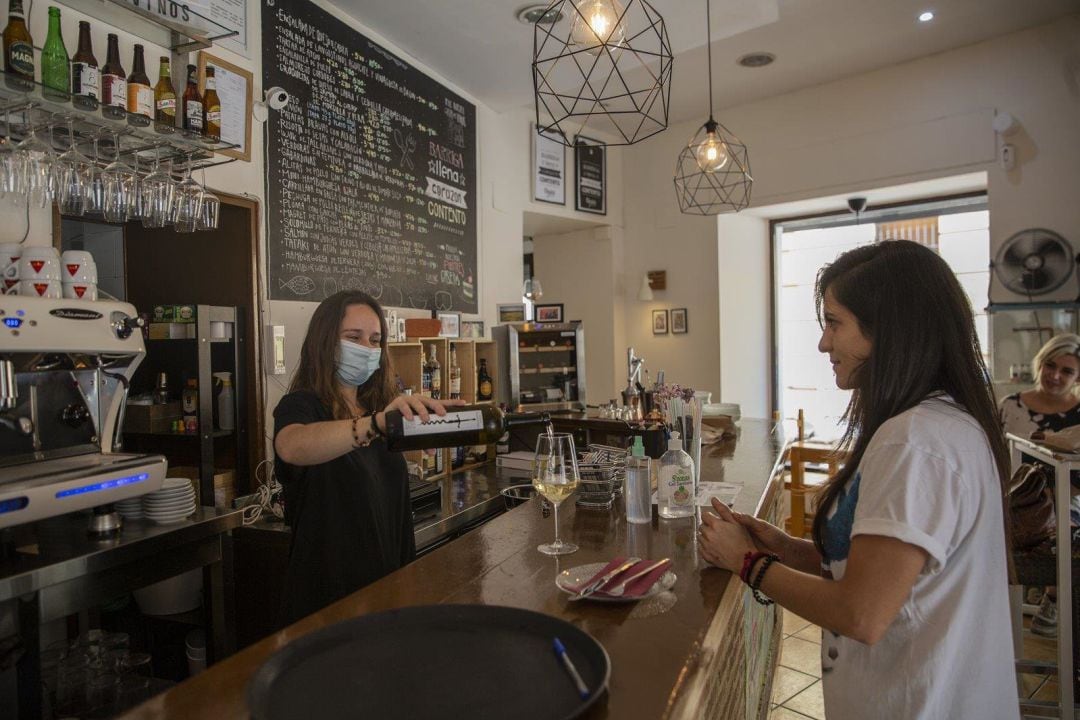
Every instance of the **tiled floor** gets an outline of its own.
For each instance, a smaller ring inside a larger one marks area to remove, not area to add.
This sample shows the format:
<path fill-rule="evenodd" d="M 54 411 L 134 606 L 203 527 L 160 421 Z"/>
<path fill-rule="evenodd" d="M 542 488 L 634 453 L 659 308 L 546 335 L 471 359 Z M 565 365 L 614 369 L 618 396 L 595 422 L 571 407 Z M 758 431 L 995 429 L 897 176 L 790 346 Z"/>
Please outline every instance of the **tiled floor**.
<path fill-rule="evenodd" d="M 820 628 L 790 612 L 781 610 L 783 614 L 783 648 L 779 665 L 774 678 L 769 720 L 825 720 L 820 674 Z M 1023 694 L 1029 698 L 1052 701 L 1057 699 L 1057 682 L 1055 677 L 1025 674 L 1021 678 L 1023 685 Z M 1024 640 L 1024 656 L 1029 659 L 1056 660 L 1056 640 L 1025 633 Z M 1030 622 L 1030 618 L 1024 617 L 1025 628 Z"/>

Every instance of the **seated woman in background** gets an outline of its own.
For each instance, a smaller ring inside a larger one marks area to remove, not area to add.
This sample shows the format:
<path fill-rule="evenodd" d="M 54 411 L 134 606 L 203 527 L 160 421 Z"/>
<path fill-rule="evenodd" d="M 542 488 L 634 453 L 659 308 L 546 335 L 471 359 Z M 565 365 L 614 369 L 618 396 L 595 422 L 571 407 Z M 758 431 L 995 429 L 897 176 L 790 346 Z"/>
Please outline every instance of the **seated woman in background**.
<path fill-rule="evenodd" d="M 1038 351 L 1033 361 L 1035 388 L 1007 396 L 999 403 L 999 413 L 1003 431 L 1028 439 L 1035 432 L 1060 431 L 1080 423 L 1080 336 L 1073 334 L 1062 334 L 1052 338 Z M 1042 598 L 1039 609 L 1033 618 L 1030 629 L 1035 634 L 1050 637 L 1057 635 L 1056 588 L 1048 587 Z M 1070 512 L 1073 526 L 1080 524 L 1080 501 L 1074 496 Z M 1075 476 L 1072 484 L 1078 485 Z"/>

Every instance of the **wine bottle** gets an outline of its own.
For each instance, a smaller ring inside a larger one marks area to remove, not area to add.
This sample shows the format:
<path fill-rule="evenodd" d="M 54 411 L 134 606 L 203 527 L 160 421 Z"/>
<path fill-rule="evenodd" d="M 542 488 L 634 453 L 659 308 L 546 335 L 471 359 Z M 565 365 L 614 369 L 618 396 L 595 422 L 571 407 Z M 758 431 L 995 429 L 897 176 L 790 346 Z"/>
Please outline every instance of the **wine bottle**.
<path fill-rule="evenodd" d="M 115 119 L 122 119 L 126 117 L 127 99 L 127 82 L 126 75 L 120 60 L 117 35 L 109 32 L 106 64 L 102 68 L 102 80 L 101 106 L 103 116 Z"/>
<path fill-rule="evenodd" d="M 458 365 L 456 347 L 452 346 L 450 352 L 449 381 L 449 399 L 460 399 L 461 395 L 461 369 Z"/>
<path fill-rule="evenodd" d="M 9 9 L 9 21 L 3 32 L 4 69 L 7 74 L 5 82 L 8 87 L 25 91 L 33 89 L 35 73 L 33 40 L 26 26 L 22 0 L 10 0 Z"/>
<path fill-rule="evenodd" d="M 43 94 L 48 98 L 56 102 L 67 103 L 70 99 L 70 62 L 63 39 L 60 20 L 61 16 L 59 8 L 53 6 L 48 9 L 48 31 L 45 43 L 42 50 L 42 74 Z"/>
<path fill-rule="evenodd" d="M 170 58 L 162 56 L 160 58 L 159 79 L 155 89 L 155 129 L 161 133 L 171 133 L 175 131 L 176 121 L 176 94 L 172 84 L 170 70 Z"/>
<path fill-rule="evenodd" d="M 442 399 L 441 380 L 441 365 L 437 358 L 437 350 L 435 345 L 430 345 L 430 353 L 429 364 L 431 376 L 431 397 L 434 399 Z"/>
<path fill-rule="evenodd" d="M 132 72 L 128 77 L 127 98 L 128 123 L 134 126 L 143 127 L 149 126 L 154 116 L 154 91 L 145 70 L 144 51 L 142 44 L 134 45 Z"/>
<path fill-rule="evenodd" d="M 205 112 L 205 134 L 207 138 L 216 141 L 221 139 L 221 104 L 216 89 L 215 69 L 211 66 L 207 66 L 205 71 L 206 75 L 204 100 Z"/>
<path fill-rule="evenodd" d="M 203 98 L 198 89 L 197 82 L 197 67 L 193 65 L 187 65 L 187 83 L 182 98 L 182 126 L 184 130 L 195 135 L 201 135 L 204 131 L 204 123 L 205 111 Z"/>
<path fill-rule="evenodd" d="M 72 99 L 75 106 L 81 109 L 90 111 L 97 110 L 100 96 L 98 63 L 93 53 L 89 21 L 79 21 L 79 39 L 77 51 L 73 57 L 71 65 L 72 79 Z"/>
<path fill-rule="evenodd" d="M 530 424 L 550 424 L 548 413 L 505 414 L 498 408 L 489 405 L 449 407 L 445 416 L 430 415 L 428 422 L 422 422 L 416 417 L 406 422 L 399 410 L 392 410 L 385 413 L 387 447 L 393 451 L 398 451 L 489 444 L 496 442 L 509 428 Z"/>

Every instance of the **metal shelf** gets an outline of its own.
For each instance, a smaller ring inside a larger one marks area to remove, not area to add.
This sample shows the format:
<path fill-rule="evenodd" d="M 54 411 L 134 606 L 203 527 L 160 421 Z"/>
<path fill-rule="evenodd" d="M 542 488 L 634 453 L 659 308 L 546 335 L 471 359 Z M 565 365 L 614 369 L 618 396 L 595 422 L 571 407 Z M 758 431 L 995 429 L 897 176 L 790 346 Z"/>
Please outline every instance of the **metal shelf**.
<path fill-rule="evenodd" d="M 174 132 L 159 133 L 152 126 L 141 128 L 128 124 L 126 119 L 112 120 L 101 115 L 100 110 L 84 111 L 67 102 L 55 101 L 43 95 L 43 86 L 36 82 L 30 88 L 28 82 L 23 81 L 29 88 L 25 90 L 10 87 L 0 81 L 0 120 L 4 120 L 3 131 L 16 143 L 25 138 L 32 128 L 39 139 L 51 145 L 58 152 L 66 151 L 71 143 L 66 124 L 71 120 L 76 143 L 83 154 L 93 160 L 95 141 L 98 147 L 98 164 L 103 167 L 114 160 L 114 138 L 119 144 L 120 153 L 126 163 L 134 167 L 137 156 L 140 171 L 149 171 L 151 163 L 157 160 L 191 162 L 194 170 L 233 162 L 235 158 L 220 157 L 215 153 L 240 146 L 198 136 L 176 128 Z"/>
<path fill-rule="evenodd" d="M 107 24 L 124 30 L 156 45 L 169 48 L 175 52 L 182 53 L 211 47 L 214 41 L 238 35 L 238 31 L 229 29 L 213 20 L 200 14 L 189 4 L 183 4 L 185 11 L 201 29 L 165 18 L 133 4 L 131 0 L 55 0 L 60 4 L 90 16 Z M 166 5 L 180 7 L 182 3 L 166 3 Z M 153 0 L 153 7 L 159 3 Z"/>

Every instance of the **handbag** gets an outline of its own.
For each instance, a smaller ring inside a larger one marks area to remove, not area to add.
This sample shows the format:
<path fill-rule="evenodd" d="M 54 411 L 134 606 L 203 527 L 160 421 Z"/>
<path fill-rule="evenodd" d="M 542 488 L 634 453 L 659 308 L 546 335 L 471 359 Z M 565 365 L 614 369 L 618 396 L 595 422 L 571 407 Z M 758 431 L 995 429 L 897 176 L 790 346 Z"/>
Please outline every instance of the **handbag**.
<path fill-rule="evenodd" d="M 1053 481 L 1046 467 L 1038 463 L 1025 463 L 1018 467 L 1010 480 L 1009 490 L 1011 538 L 1014 550 L 1030 550 L 1042 545 L 1052 545 L 1056 538 L 1056 522 L 1052 488 Z"/>

